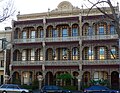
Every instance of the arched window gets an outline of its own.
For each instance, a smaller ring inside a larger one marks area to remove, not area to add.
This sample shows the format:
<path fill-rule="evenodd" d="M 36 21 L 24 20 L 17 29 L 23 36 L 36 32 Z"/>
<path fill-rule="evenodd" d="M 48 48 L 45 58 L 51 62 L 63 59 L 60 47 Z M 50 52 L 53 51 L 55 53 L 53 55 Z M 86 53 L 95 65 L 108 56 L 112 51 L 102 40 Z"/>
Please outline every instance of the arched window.
<path fill-rule="evenodd" d="M 78 36 L 78 28 L 72 28 L 72 36 Z"/>
<path fill-rule="evenodd" d="M 73 60 L 78 60 L 78 48 L 73 48 L 72 52 L 73 58 Z"/>
<path fill-rule="evenodd" d="M 104 47 L 100 47 L 99 52 L 99 59 L 105 59 L 105 48 Z"/>
<path fill-rule="evenodd" d="M 62 31 L 62 37 L 67 37 L 68 36 L 68 32 L 67 28 L 63 28 Z"/>
<path fill-rule="evenodd" d="M 93 51 L 91 47 L 90 46 L 88 52 L 89 60 L 95 59 L 94 58 Z"/>
<path fill-rule="evenodd" d="M 112 47 L 110 51 L 112 53 L 110 55 L 111 59 L 116 59 L 117 57 L 117 52 L 115 47 Z"/>
<path fill-rule="evenodd" d="M 110 33 L 111 35 L 116 34 L 115 27 L 116 26 L 112 25 L 110 27 Z"/>

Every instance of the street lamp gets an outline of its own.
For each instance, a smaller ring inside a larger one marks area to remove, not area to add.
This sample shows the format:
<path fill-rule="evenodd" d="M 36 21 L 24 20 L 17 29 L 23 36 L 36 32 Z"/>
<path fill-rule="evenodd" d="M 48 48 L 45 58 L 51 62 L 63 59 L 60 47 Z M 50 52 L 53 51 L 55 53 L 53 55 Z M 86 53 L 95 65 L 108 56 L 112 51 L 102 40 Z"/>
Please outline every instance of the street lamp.
<path fill-rule="evenodd" d="M 42 75 L 38 75 L 37 78 L 39 82 L 39 91 L 41 88 L 43 77 Z"/>

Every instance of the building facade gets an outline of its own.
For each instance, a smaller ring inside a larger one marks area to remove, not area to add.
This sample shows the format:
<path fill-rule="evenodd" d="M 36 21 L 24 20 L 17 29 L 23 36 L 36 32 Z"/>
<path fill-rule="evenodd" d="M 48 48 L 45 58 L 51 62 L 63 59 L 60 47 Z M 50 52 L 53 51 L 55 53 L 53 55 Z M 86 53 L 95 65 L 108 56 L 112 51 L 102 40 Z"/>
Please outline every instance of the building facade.
<path fill-rule="evenodd" d="M 91 85 L 90 81 L 95 80 L 95 81 L 102 80 L 106 80 L 109 82 L 108 86 L 112 87 L 114 86 L 118 88 L 120 80 L 119 81 L 120 56 L 119 41 L 118 36 L 116 32 L 114 24 L 114 20 L 110 19 L 109 17 L 104 15 L 95 8 L 90 11 L 89 16 L 88 13 L 89 9 L 82 9 L 75 7 L 69 2 L 63 0 L 58 6 L 55 10 L 50 11 L 42 13 L 30 14 L 20 15 L 19 13 L 17 16 L 17 21 L 13 21 L 12 28 L 13 28 L 12 37 L 12 41 L 11 58 L 12 56 L 11 63 L 11 70 L 12 82 L 18 82 L 21 84 L 28 84 L 26 85 L 32 84 L 33 81 L 36 80 L 38 75 L 43 75 L 43 84 L 54 84 L 63 86 L 64 85 L 72 85 L 76 86 L 81 84 L 83 86 L 87 86 Z M 62 74 L 68 74 L 72 76 L 72 79 L 69 79 L 67 82 L 62 79 L 57 78 Z M 112 13 L 109 7 L 105 7 L 104 9 L 109 16 L 112 17 Z M 115 8 L 116 14 L 120 13 L 118 4 Z"/>
<path fill-rule="evenodd" d="M 1 30 L 0 33 L 0 85 L 4 83 L 5 83 L 7 77 L 5 77 L 9 75 L 10 77 L 10 73 L 9 66 L 11 62 L 10 63 L 11 59 L 11 50 L 10 52 L 11 48 L 11 39 L 12 29 L 9 27 L 5 27 L 5 30 Z M 2 42 L 2 39 L 5 39 L 7 41 L 6 44 L 5 49 L 3 49 L 2 44 L 3 46 Z"/>

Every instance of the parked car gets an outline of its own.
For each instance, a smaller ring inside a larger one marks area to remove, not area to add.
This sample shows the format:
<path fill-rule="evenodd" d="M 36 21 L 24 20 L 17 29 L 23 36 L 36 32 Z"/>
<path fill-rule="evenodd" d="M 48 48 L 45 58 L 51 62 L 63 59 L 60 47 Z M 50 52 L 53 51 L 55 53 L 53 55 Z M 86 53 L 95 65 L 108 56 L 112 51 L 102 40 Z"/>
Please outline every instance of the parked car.
<path fill-rule="evenodd" d="M 41 93 L 73 93 L 69 90 L 63 89 L 61 87 L 53 85 L 45 85 L 47 86 L 43 86 L 41 90 Z"/>
<path fill-rule="evenodd" d="M 93 85 L 95 86 L 91 86 L 88 88 L 84 89 L 84 93 L 118 93 L 120 92 L 116 90 L 112 90 L 105 86 Z"/>
<path fill-rule="evenodd" d="M 0 93 L 17 93 L 15 92 L 20 93 L 31 93 L 33 92 L 26 89 L 20 87 L 22 86 L 20 86 L 16 84 L 4 84 L 0 86 Z"/>

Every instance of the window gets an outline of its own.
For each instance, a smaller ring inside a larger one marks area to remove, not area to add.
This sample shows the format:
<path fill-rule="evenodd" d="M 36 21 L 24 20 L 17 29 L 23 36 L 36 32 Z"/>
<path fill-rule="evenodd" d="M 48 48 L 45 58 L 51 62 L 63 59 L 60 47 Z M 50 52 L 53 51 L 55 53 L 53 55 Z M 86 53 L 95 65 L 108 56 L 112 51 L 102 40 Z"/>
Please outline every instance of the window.
<path fill-rule="evenodd" d="M 31 51 L 31 59 L 32 61 L 35 60 L 35 52 L 33 48 Z"/>
<path fill-rule="evenodd" d="M 43 60 L 43 53 L 42 49 L 38 49 L 37 52 L 38 60 Z"/>
<path fill-rule="evenodd" d="M 89 60 L 90 60 L 94 59 L 93 50 L 92 51 L 91 46 L 88 51 Z"/>
<path fill-rule="evenodd" d="M 40 32 L 40 38 L 42 38 L 44 36 L 43 31 L 42 29 Z"/>
<path fill-rule="evenodd" d="M 4 60 L 1 60 L 1 65 L 0 66 L 3 67 L 4 67 Z"/>
<path fill-rule="evenodd" d="M 24 30 L 22 34 L 23 39 L 26 39 L 27 38 L 27 34 Z"/>
<path fill-rule="evenodd" d="M 111 50 L 111 59 L 115 59 L 116 57 L 116 52 L 117 52 L 115 48 L 113 47 Z"/>
<path fill-rule="evenodd" d="M 78 28 L 73 28 L 72 31 L 72 36 L 78 36 Z"/>
<path fill-rule="evenodd" d="M 35 38 L 35 31 L 31 31 L 31 37 L 29 38 Z"/>
<path fill-rule="evenodd" d="M 52 33 L 53 37 L 57 37 L 58 33 L 57 34 L 57 30 L 53 30 Z"/>
<path fill-rule="evenodd" d="M 93 35 L 93 32 L 92 27 L 88 27 L 88 35 Z"/>
<path fill-rule="evenodd" d="M 99 35 L 103 35 L 104 33 L 104 28 L 105 27 L 101 26 L 99 28 Z"/>
<path fill-rule="evenodd" d="M 72 54 L 73 56 L 73 60 L 77 60 L 78 58 L 78 48 L 73 48 Z"/>
<path fill-rule="evenodd" d="M 22 61 L 26 61 L 26 50 L 23 50 L 22 53 Z"/>
<path fill-rule="evenodd" d="M 67 37 L 68 35 L 68 31 L 65 27 L 63 30 L 62 28 L 62 37 Z"/>
<path fill-rule="evenodd" d="M 112 24 L 110 27 L 110 33 L 111 35 L 116 34 L 115 28 Z"/>
<path fill-rule="evenodd" d="M 62 51 L 63 59 L 67 59 L 67 48 L 63 48 Z"/>
<path fill-rule="evenodd" d="M 63 53 L 62 51 L 63 56 L 66 56 L 67 54 L 67 48 L 63 48 Z"/>
<path fill-rule="evenodd" d="M 99 59 L 105 59 L 105 51 L 104 47 L 100 47 L 99 52 Z"/>

